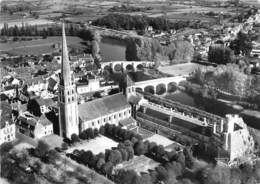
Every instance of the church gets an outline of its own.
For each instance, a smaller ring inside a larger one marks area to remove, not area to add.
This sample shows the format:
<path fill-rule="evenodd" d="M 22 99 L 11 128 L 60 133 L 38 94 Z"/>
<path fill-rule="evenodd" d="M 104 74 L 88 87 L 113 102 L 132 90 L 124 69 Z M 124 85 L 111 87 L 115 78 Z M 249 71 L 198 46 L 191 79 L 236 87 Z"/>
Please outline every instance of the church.
<path fill-rule="evenodd" d="M 62 26 L 62 47 L 61 70 L 61 75 L 59 85 L 58 99 L 59 113 L 59 135 L 64 137 L 71 138 L 71 134 L 78 134 L 84 130 L 88 128 L 98 128 L 102 125 L 108 123 L 118 125 L 120 121 L 125 120 L 131 118 L 131 106 L 127 101 L 125 96 L 121 93 L 116 94 L 84 103 L 79 105 L 78 102 L 78 96 L 72 72 L 70 69 L 70 63 L 67 45 L 66 41 L 65 28 L 64 23 Z"/>

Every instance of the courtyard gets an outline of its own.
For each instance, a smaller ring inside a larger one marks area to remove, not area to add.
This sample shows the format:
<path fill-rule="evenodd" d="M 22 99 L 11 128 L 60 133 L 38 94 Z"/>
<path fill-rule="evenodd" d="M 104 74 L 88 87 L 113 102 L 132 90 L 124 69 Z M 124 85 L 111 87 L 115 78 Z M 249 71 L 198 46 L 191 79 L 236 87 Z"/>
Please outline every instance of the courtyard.
<path fill-rule="evenodd" d="M 149 171 L 147 170 L 152 170 L 161 164 L 143 155 L 140 156 L 136 156 L 132 159 L 128 161 L 122 162 L 122 163 L 117 165 L 114 169 L 115 173 L 118 170 L 122 169 L 127 170 L 133 170 L 138 173 L 147 172 Z"/>
<path fill-rule="evenodd" d="M 74 152 L 72 151 L 76 149 L 81 150 L 85 150 L 85 151 L 89 150 L 93 152 L 93 154 L 97 154 L 101 152 L 104 153 L 106 149 L 112 149 L 110 148 L 115 147 L 119 144 L 117 142 L 113 141 L 113 140 L 101 135 L 101 136 L 96 137 L 95 139 L 87 140 L 82 141 L 78 143 L 73 146 L 69 147 L 69 149 L 65 152 L 69 153 Z"/>

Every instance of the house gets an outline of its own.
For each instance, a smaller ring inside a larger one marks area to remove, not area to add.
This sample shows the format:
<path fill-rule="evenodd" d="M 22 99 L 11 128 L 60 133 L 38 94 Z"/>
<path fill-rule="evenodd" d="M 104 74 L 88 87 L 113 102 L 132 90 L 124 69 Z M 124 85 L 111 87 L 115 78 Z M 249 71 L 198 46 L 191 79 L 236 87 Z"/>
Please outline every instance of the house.
<path fill-rule="evenodd" d="M 88 79 L 88 82 L 86 83 L 78 83 L 76 84 L 77 92 L 78 94 L 82 94 L 92 92 L 101 90 L 100 89 L 100 83 L 99 79 L 95 79 L 97 78 L 93 79 Z"/>
<path fill-rule="evenodd" d="M 118 125 L 119 122 L 130 117 L 131 115 L 131 107 L 129 103 L 127 102 L 125 97 L 122 93 L 118 93 L 113 95 L 98 99 L 88 102 L 79 105 L 79 113 L 80 131 L 82 131 L 88 128 L 101 128 L 99 127 L 106 124 L 106 123 Z"/>
<path fill-rule="evenodd" d="M 0 144 L 4 143 L 5 142 L 9 142 L 14 140 L 15 138 L 16 129 L 15 124 L 13 121 L 12 114 L 12 110 L 11 106 L 8 102 L 4 101 L 2 101 L 1 104 L 0 115 L 1 119 L 0 130 Z"/>
<path fill-rule="evenodd" d="M 33 115 L 28 112 L 24 112 L 24 113 L 20 115 L 17 119 L 16 123 L 17 129 L 18 132 L 30 137 L 38 139 L 48 135 L 53 134 L 53 126 L 52 122 L 48 120 L 46 116 L 44 114 L 39 117 L 37 117 Z"/>
<path fill-rule="evenodd" d="M 41 116 L 42 114 L 50 112 L 52 110 L 52 106 L 56 106 L 54 101 L 50 98 L 45 99 L 40 97 L 36 97 L 34 98 L 29 100 L 28 105 L 28 111 L 35 115 L 36 116 Z"/>

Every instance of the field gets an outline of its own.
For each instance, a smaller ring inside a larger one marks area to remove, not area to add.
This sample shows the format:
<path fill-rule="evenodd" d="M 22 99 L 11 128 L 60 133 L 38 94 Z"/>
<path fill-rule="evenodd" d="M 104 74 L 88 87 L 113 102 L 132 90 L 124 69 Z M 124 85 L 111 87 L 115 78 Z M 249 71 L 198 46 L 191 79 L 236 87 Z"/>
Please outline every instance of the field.
<path fill-rule="evenodd" d="M 66 13 L 66 18 L 64 19 L 74 22 L 80 22 L 85 23 L 90 20 L 93 20 L 97 18 L 105 15 L 109 13 L 108 9 L 114 6 L 119 6 L 126 3 L 131 6 L 140 7 L 150 7 L 151 9 L 138 12 L 133 12 L 129 14 L 135 14 L 151 16 L 155 17 L 158 16 L 164 16 L 166 15 L 168 19 L 173 21 L 178 20 L 199 20 L 206 21 L 210 22 L 216 20 L 216 18 L 203 15 L 203 13 L 211 11 L 218 13 L 222 12 L 225 13 L 235 14 L 236 7 L 218 7 L 218 5 L 225 1 L 212 0 L 208 1 L 202 0 L 191 0 L 187 1 L 177 0 L 143 0 L 139 1 L 133 0 L 126 1 L 114 0 L 109 0 L 105 1 L 101 0 L 79 0 L 75 1 L 67 0 L 47 0 L 43 1 L 39 0 L 27 0 L 22 3 L 30 4 L 33 11 L 38 13 L 39 17 L 40 18 L 36 19 L 30 15 L 24 16 L 17 14 L 10 15 L 5 13 L 0 13 L 1 21 L 0 28 L 5 21 L 11 25 L 17 24 L 21 25 L 22 21 L 26 23 L 33 24 L 46 24 L 50 23 L 55 22 L 59 19 L 62 13 Z M 242 2 L 246 4 L 256 5 L 260 6 L 259 0 L 243 0 Z M 5 4 L 11 5 L 18 4 L 18 0 L 2 0 L 1 4 L 7 3 Z"/>
<path fill-rule="evenodd" d="M 23 41 L 4 43 L 0 44 L 0 53 L 7 53 L 11 55 L 37 55 L 42 54 L 51 53 L 54 51 L 60 49 L 58 48 L 53 48 L 54 44 L 61 44 L 62 38 L 62 37 L 55 36 L 53 37 L 48 37 L 45 39 L 41 39 L 29 41 Z M 83 45 L 81 44 L 82 40 L 80 38 L 76 37 L 72 37 L 68 36 L 67 39 L 67 43 L 69 47 L 78 48 L 83 48 Z"/>
<path fill-rule="evenodd" d="M 117 170 L 123 169 L 126 170 L 133 170 L 137 172 L 138 173 L 147 172 L 151 169 L 152 170 L 157 167 L 157 166 L 161 164 L 143 155 L 139 156 L 135 156 L 132 160 L 124 162 L 121 162 L 123 163 L 117 165 L 114 169 Z"/>
<path fill-rule="evenodd" d="M 150 142 L 154 142 L 158 145 L 162 145 L 162 146 L 166 147 L 174 143 L 174 141 L 172 141 L 169 139 L 163 136 L 156 134 L 154 134 L 154 135 L 144 140 L 148 140 Z"/>
<path fill-rule="evenodd" d="M 118 143 L 104 136 L 100 136 L 93 139 L 92 139 L 88 141 L 83 141 L 74 146 L 69 148 L 69 149 L 65 152 L 70 153 L 75 149 L 81 150 L 82 149 L 86 151 L 89 150 L 93 152 L 95 154 L 97 154 L 101 152 L 104 153 L 106 149 L 112 149 L 110 148 L 115 147 L 119 144 Z"/>
<path fill-rule="evenodd" d="M 171 75 L 175 76 L 180 75 L 187 75 L 189 74 L 198 68 L 202 66 L 202 65 L 194 63 L 183 63 L 185 64 L 180 64 L 168 66 L 160 66 L 158 69 L 160 72 Z"/>

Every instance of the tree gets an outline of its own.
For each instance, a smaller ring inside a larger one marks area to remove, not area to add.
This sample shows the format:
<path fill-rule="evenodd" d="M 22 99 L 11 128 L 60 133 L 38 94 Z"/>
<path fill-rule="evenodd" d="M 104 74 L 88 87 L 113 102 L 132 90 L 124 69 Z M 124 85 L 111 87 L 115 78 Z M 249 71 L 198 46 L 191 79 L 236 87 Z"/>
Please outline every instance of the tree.
<path fill-rule="evenodd" d="M 139 181 L 139 176 L 137 174 L 134 170 L 119 170 L 117 175 L 118 183 L 121 184 L 137 184 L 138 179 Z"/>
<path fill-rule="evenodd" d="M 39 140 L 38 143 L 37 147 L 35 148 L 35 152 L 36 156 L 41 157 L 39 158 L 43 158 L 47 152 L 48 152 L 50 148 L 48 144 L 42 140 Z"/>
<path fill-rule="evenodd" d="M 250 53 L 253 47 L 252 44 L 252 39 L 250 34 L 247 34 L 240 31 L 237 36 L 237 38 L 230 43 L 230 48 L 235 51 L 233 52 L 237 55 L 240 55 L 238 54 L 242 53 L 242 55 L 246 55 L 246 56 L 250 55 Z"/>
<path fill-rule="evenodd" d="M 48 151 L 47 156 L 47 161 L 51 163 L 56 163 L 57 160 L 61 158 L 60 157 L 59 153 L 55 150 L 52 149 Z"/>
<path fill-rule="evenodd" d="M 126 149 L 128 153 L 128 160 L 132 159 L 134 156 L 134 151 L 133 147 L 129 146 L 127 146 Z"/>
<path fill-rule="evenodd" d="M 128 159 L 128 153 L 126 149 L 124 148 L 120 148 L 119 150 L 121 154 L 122 158 L 122 161 L 127 161 Z"/>
<path fill-rule="evenodd" d="M 103 126 L 101 126 L 99 130 L 99 133 L 102 135 L 106 134 L 105 133 L 105 127 Z"/>
<path fill-rule="evenodd" d="M 86 131 L 84 131 L 79 134 L 79 138 L 84 140 L 88 139 L 88 135 L 87 135 Z"/>
<path fill-rule="evenodd" d="M 116 165 L 121 162 L 122 162 L 122 157 L 121 153 L 117 150 L 112 150 L 108 152 L 109 154 L 107 160 L 108 161 L 112 162 L 114 164 L 112 165 Z"/>
<path fill-rule="evenodd" d="M 86 128 L 86 133 L 88 137 L 88 138 L 93 139 L 94 137 L 94 133 L 92 128 L 88 128 L 87 130 Z"/>
<path fill-rule="evenodd" d="M 189 148 L 185 147 L 183 151 L 185 158 L 185 163 L 186 167 L 190 168 L 191 169 L 193 167 L 194 163 L 194 159 L 192 155 L 191 148 Z"/>
<path fill-rule="evenodd" d="M 99 171 L 100 171 L 102 167 L 106 162 L 104 158 L 99 158 L 97 161 L 96 165 L 96 169 Z"/>
<path fill-rule="evenodd" d="M 88 165 L 89 164 L 91 159 L 92 159 L 93 155 L 94 154 L 90 151 L 86 151 L 85 153 L 85 151 L 81 154 L 80 158 L 83 163 L 83 164 Z"/>
<path fill-rule="evenodd" d="M 160 181 L 167 181 L 169 177 L 168 174 L 167 170 L 162 166 L 158 166 L 157 168 L 156 166 L 157 175 L 157 179 Z"/>
<path fill-rule="evenodd" d="M 13 147 L 13 146 L 12 142 L 6 142 L 2 143 L 2 145 L 0 147 L 0 151 L 1 155 L 8 153 Z"/>
<path fill-rule="evenodd" d="M 108 176 L 110 176 L 112 173 L 113 166 L 112 162 L 107 162 L 104 164 L 103 165 L 101 169 L 102 173 L 103 173 Z"/>
<path fill-rule="evenodd" d="M 78 136 L 79 135 L 73 134 L 72 133 L 71 138 L 72 143 L 80 142 L 80 140 Z"/>
<path fill-rule="evenodd" d="M 61 146 L 62 150 L 67 150 L 68 148 L 68 144 L 64 142 L 63 142 Z"/>
<path fill-rule="evenodd" d="M 95 128 L 94 131 L 94 137 L 95 137 L 99 136 L 99 132 L 97 128 Z"/>
<path fill-rule="evenodd" d="M 140 155 L 146 154 L 145 153 L 145 149 L 143 141 L 138 141 L 134 146 L 134 148 L 135 154 L 139 156 Z"/>
<path fill-rule="evenodd" d="M 233 53 L 231 49 L 220 44 L 216 44 L 216 46 L 210 46 L 209 48 L 208 57 L 208 61 L 213 63 L 220 64 L 225 64 L 234 62 L 234 58 Z"/>

